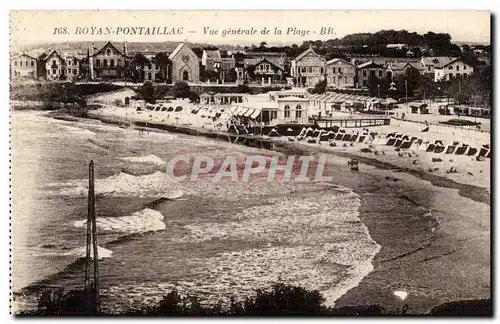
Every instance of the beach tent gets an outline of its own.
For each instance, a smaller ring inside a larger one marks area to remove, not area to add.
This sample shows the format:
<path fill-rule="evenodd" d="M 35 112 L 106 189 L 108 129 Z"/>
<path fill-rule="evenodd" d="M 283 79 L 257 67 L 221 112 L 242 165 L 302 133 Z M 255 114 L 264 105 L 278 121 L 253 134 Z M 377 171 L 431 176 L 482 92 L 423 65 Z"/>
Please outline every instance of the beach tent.
<path fill-rule="evenodd" d="M 357 140 L 359 136 L 358 134 L 354 134 L 353 136 L 352 134 L 350 141 L 353 142 L 357 141 Z"/>
<path fill-rule="evenodd" d="M 490 150 L 489 148 L 489 144 L 488 146 L 484 145 L 483 145 L 479 151 L 479 152 L 478 156 L 481 157 L 485 157 L 489 151 Z"/>
<path fill-rule="evenodd" d="M 446 149 L 445 154 L 453 154 L 455 152 L 456 148 L 456 146 L 454 145 L 448 145 Z"/>
<path fill-rule="evenodd" d="M 396 142 L 396 138 L 390 137 L 392 138 L 390 138 L 387 140 L 386 145 L 391 146 L 393 146 Z"/>
<path fill-rule="evenodd" d="M 439 143 L 435 145 L 434 153 L 440 153 L 444 152 L 445 148 L 445 146 L 441 144 L 439 144 Z"/>
<path fill-rule="evenodd" d="M 273 137 L 277 137 L 281 136 L 275 128 L 272 128 L 268 135 L 268 136 Z"/>
<path fill-rule="evenodd" d="M 402 138 L 402 140 L 409 141 L 410 139 L 411 138 L 407 135 L 404 135 Z"/>
<path fill-rule="evenodd" d="M 393 146 L 396 147 L 400 147 L 402 145 L 403 141 L 402 139 L 397 139 L 394 144 Z"/>
<path fill-rule="evenodd" d="M 335 136 L 335 140 L 341 140 L 343 138 L 344 134 L 342 133 L 337 133 L 336 138 Z"/>
<path fill-rule="evenodd" d="M 458 146 L 454 153 L 456 155 L 464 155 L 466 153 L 468 146 L 467 144 L 463 144 L 460 146 Z"/>
<path fill-rule="evenodd" d="M 314 130 L 314 128 L 313 130 L 310 126 L 309 129 L 308 127 L 304 135 L 305 137 L 310 136 L 313 134 Z"/>
<path fill-rule="evenodd" d="M 487 158 L 491 158 L 491 149 L 490 149 L 487 154 L 486 157 Z"/>
<path fill-rule="evenodd" d="M 395 138 L 400 138 L 404 135 L 400 133 L 399 133 L 395 135 Z"/>
<path fill-rule="evenodd" d="M 420 131 L 422 132 L 428 132 L 429 130 L 429 126 L 427 126 Z"/>
<path fill-rule="evenodd" d="M 330 139 L 331 131 L 326 132 L 326 131 L 324 132 L 320 135 L 320 139 L 318 140 L 323 141 L 328 141 Z"/>
<path fill-rule="evenodd" d="M 396 134 L 396 132 L 391 132 L 387 134 L 386 137 L 394 137 Z"/>
<path fill-rule="evenodd" d="M 331 139 L 335 139 L 336 136 L 336 132 L 332 131 L 329 131 L 328 134 L 328 138 Z"/>
<path fill-rule="evenodd" d="M 401 149 L 410 149 L 411 145 L 412 147 L 412 142 L 410 141 L 404 141 L 404 143 L 403 141 L 399 147 Z"/>
<path fill-rule="evenodd" d="M 349 134 L 345 134 L 343 138 L 341 139 L 344 141 L 350 141 L 351 135 Z"/>
<path fill-rule="evenodd" d="M 434 152 L 436 145 L 434 144 L 429 144 L 427 148 L 426 147 L 426 152 Z"/>
<path fill-rule="evenodd" d="M 470 148 L 466 151 L 466 155 L 469 156 L 474 156 L 478 152 L 477 148 L 469 147 Z"/>

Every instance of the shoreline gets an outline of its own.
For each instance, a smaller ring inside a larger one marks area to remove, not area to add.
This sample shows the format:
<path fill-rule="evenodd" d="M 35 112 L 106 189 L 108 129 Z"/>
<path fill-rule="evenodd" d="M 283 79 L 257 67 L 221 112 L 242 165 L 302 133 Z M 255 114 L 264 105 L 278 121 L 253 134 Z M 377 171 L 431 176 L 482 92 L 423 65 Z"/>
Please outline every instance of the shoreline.
<path fill-rule="evenodd" d="M 343 158 L 358 158 L 360 162 L 379 170 L 377 176 L 380 180 L 387 179 L 389 175 L 398 177 L 408 175 L 416 178 L 420 181 L 429 181 L 431 187 L 438 188 L 435 190 L 447 189 L 455 189 L 462 198 L 490 205 L 490 198 L 488 189 L 459 183 L 451 179 L 421 171 L 402 167 L 394 164 L 358 154 L 347 152 L 337 152 L 317 146 L 312 146 L 297 142 L 287 142 L 286 140 L 266 137 L 261 138 L 257 136 L 250 138 L 212 131 L 205 129 L 196 129 L 184 126 L 162 125 L 154 125 L 150 124 L 146 127 L 190 135 L 203 136 L 208 138 L 229 141 L 237 137 L 243 139 L 245 143 L 238 143 L 246 146 L 263 148 L 287 154 L 302 154 L 306 152 L 310 154 L 324 153 Z M 357 193 L 363 197 L 359 217 L 368 229 L 373 240 L 383 247 L 373 260 L 374 270 L 364 277 L 358 285 L 351 289 L 337 300 L 335 307 L 379 304 L 390 309 L 398 306 L 387 296 L 380 296 L 383 289 L 378 283 L 393 279 L 395 275 L 386 269 L 386 264 L 398 262 L 407 255 L 411 258 L 414 253 L 404 253 L 406 247 L 397 247 L 403 256 L 399 256 L 393 260 L 387 260 L 392 255 L 384 250 L 392 244 L 392 236 L 387 234 L 393 229 L 412 234 L 406 223 L 406 216 L 388 226 L 392 219 L 383 213 L 377 215 L 377 219 L 374 219 L 374 212 L 369 211 L 370 205 L 366 201 L 366 194 L 370 192 L 371 186 L 368 188 L 352 188 Z M 458 297 L 447 300 L 425 301 L 419 309 L 410 307 L 409 313 L 416 311 L 420 313 L 425 312 L 448 301 L 465 299 Z M 418 202 L 401 193 L 400 198 L 433 211 L 433 217 L 439 217 L 439 213 L 434 214 L 435 205 L 427 199 L 423 199 L 424 203 Z M 122 125 L 126 120 L 114 117 L 99 118 L 98 116 L 89 116 L 93 119 L 99 119 L 104 123 Z M 69 116 L 60 116 L 56 119 L 65 119 L 69 121 L 75 121 L 75 117 Z M 438 224 L 437 234 L 433 233 L 432 237 L 439 236 L 440 228 L 443 224 Z M 145 123 L 135 122 L 134 124 L 139 127 L 145 127 Z M 429 247 L 432 242 L 418 249 L 417 252 Z M 398 185 L 405 183 L 406 179 L 399 179 Z M 474 299 L 484 298 L 484 295 L 478 295 Z M 433 271 L 429 269 L 424 271 Z"/>

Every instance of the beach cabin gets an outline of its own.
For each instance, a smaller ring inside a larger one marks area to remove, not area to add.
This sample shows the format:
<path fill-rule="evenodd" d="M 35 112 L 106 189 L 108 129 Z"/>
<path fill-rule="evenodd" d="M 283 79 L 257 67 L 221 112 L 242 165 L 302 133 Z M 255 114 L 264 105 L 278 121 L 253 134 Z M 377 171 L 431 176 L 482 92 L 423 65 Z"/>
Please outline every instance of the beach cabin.
<path fill-rule="evenodd" d="M 429 114 L 429 110 L 427 104 L 426 104 L 412 103 L 414 104 L 409 104 L 409 105 L 411 109 L 411 113 L 416 114 Z"/>

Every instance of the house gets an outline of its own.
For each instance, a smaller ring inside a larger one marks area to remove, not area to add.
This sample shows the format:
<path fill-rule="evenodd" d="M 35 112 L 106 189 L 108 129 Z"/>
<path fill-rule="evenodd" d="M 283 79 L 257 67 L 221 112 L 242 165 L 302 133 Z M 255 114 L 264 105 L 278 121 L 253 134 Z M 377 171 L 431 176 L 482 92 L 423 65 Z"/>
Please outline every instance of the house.
<path fill-rule="evenodd" d="M 32 56 L 25 53 L 16 56 L 11 59 L 10 70 L 11 76 L 11 80 L 15 80 L 27 78 L 31 79 L 35 79 L 37 76 L 37 70 L 38 62 L 36 58 Z"/>
<path fill-rule="evenodd" d="M 171 74 L 171 78 L 173 83 L 182 82 L 200 82 L 200 64 L 198 56 L 194 53 L 192 49 L 185 43 L 180 43 L 169 56 L 171 63 L 172 69 Z"/>
<path fill-rule="evenodd" d="M 429 74 L 433 75 L 434 73 L 434 68 L 437 67 L 441 66 L 450 62 L 456 59 L 457 58 L 442 56 L 444 57 L 427 56 L 423 56 L 420 61 L 420 64 L 424 74 Z"/>
<path fill-rule="evenodd" d="M 201 61 L 205 72 L 211 71 L 215 71 L 217 68 L 217 63 L 221 63 L 221 54 L 219 50 L 205 50 L 204 48 Z"/>
<path fill-rule="evenodd" d="M 310 47 L 310 48 L 302 53 L 292 60 L 291 65 L 291 74 L 294 79 L 295 83 L 298 85 L 309 87 L 313 87 L 320 81 L 325 80 L 326 70 L 326 62 L 325 58 L 319 55 Z"/>
<path fill-rule="evenodd" d="M 327 61 L 326 65 L 327 85 L 330 86 L 342 88 L 355 87 L 356 71 L 356 66 L 348 61 L 338 58 Z"/>
<path fill-rule="evenodd" d="M 408 62 L 404 62 L 394 61 L 393 62 L 389 62 L 387 65 L 387 72 L 386 70 L 387 79 L 393 81 L 397 76 L 402 75 L 406 75 L 407 71 L 410 69 L 415 69 L 420 72 L 419 69 L 420 66 L 417 64 L 413 64 Z"/>
<path fill-rule="evenodd" d="M 244 60 L 244 69 L 246 72 L 246 80 L 257 81 L 263 84 L 262 85 L 266 84 L 277 83 L 281 82 L 285 80 L 285 71 L 284 67 L 283 62 L 280 58 L 272 57 L 262 57 L 258 58 L 250 58 Z"/>
<path fill-rule="evenodd" d="M 436 82 L 442 80 L 450 80 L 451 78 L 462 77 L 472 74 L 474 70 L 472 66 L 463 62 L 460 58 L 456 58 L 454 59 L 434 66 L 434 81 Z"/>
<path fill-rule="evenodd" d="M 248 111 L 252 116 L 254 111 L 256 116 L 260 116 L 260 120 L 263 125 L 268 125 L 273 126 L 283 124 L 308 124 L 308 104 L 309 100 L 306 98 L 292 95 L 295 93 L 301 94 L 304 92 L 296 91 L 293 93 L 289 91 L 286 92 L 278 91 L 272 93 L 253 95 L 247 95 L 243 97 L 243 102 L 239 103 L 233 103 L 232 107 L 233 110 Z"/>
<path fill-rule="evenodd" d="M 380 79 L 386 78 L 387 74 L 387 68 L 383 65 L 377 64 L 371 61 L 361 64 L 357 68 L 357 87 L 368 87 L 368 81 L 370 76 Z"/>
<path fill-rule="evenodd" d="M 61 56 L 57 50 L 52 50 L 45 59 L 45 71 L 47 72 L 46 77 L 47 80 L 61 80 L 65 79 L 66 74 L 65 63 L 65 59 Z"/>
<path fill-rule="evenodd" d="M 125 77 L 125 69 L 128 62 L 126 42 L 123 47 L 123 51 L 121 51 L 110 42 L 108 41 L 104 46 L 95 53 L 93 53 L 93 44 L 89 50 L 89 68 L 91 71 L 91 79 L 95 78 L 100 79 L 120 79 Z"/>
<path fill-rule="evenodd" d="M 155 82 L 161 78 L 161 69 L 160 65 L 155 62 L 155 59 L 156 53 L 144 53 L 143 55 L 145 56 L 148 61 L 148 63 L 141 66 L 141 75 L 143 75 L 143 77 L 144 81 L 148 81 Z"/>
<path fill-rule="evenodd" d="M 81 74 L 81 62 L 83 58 L 83 56 L 74 51 L 64 51 L 60 54 L 63 58 L 64 62 L 64 68 L 66 69 L 65 73 L 67 81 L 68 80 L 73 80 L 80 76 Z"/>

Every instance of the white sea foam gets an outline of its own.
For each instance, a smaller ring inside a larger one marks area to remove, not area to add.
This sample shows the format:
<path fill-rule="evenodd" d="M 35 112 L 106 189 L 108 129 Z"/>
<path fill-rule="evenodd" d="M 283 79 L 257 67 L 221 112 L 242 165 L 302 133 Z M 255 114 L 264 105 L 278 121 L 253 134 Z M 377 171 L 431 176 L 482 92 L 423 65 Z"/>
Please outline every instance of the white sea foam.
<path fill-rule="evenodd" d="M 133 234 L 143 233 L 163 230 L 167 227 L 163 221 L 164 216 L 159 212 L 152 209 L 146 208 L 128 216 L 114 217 L 99 217 L 96 224 L 99 232 Z M 73 222 L 74 227 L 85 227 L 87 223 L 86 219 Z"/>
<path fill-rule="evenodd" d="M 136 163 L 142 163 L 158 165 L 164 165 L 166 162 L 157 156 L 153 154 L 150 154 L 146 156 L 140 156 L 124 157 L 120 160 Z"/>
<path fill-rule="evenodd" d="M 71 135 L 81 135 L 89 137 L 92 137 L 96 135 L 95 133 L 90 130 L 83 128 L 69 125 L 65 124 L 57 124 L 57 127 L 62 129 L 64 133 L 67 133 Z"/>
<path fill-rule="evenodd" d="M 86 247 L 80 247 L 82 248 L 77 248 L 68 252 L 63 253 L 60 255 L 71 256 L 75 256 L 79 258 L 85 258 L 86 256 Z M 98 256 L 99 260 L 106 258 L 110 258 L 111 257 L 113 252 L 112 251 L 99 246 L 98 245 L 97 253 L 98 251 Z M 92 259 L 93 257 L 93 248 L 91 245 L 91 251 L 90 253 Z"/>
<path fill-rule="evenodd" d="M 165 174 L 161 172 L 157 171 L 150 174 L 137 176 L 122 172 L 103 179 L 97 179 L 95 183 L 95 193 L 108 196 L 121 197 L 129 196 L 140 197 L 167 197 L 172 194 L 176 195 L 179 189 L 175 186 L 177 184 L 167 183 Z M 88 192 L 88 184 L 86 180 L 74 180 L 69 182 L 51 183 L 45 186 L 49 189 L 48 193 L 54 195 L 73 196 L 85 196 Z"/>
<path fill-rule="evenodd" d="M 234 220 L 218 223 L 205 223 L 189 224 L 185 226 L 189 233 L 169 238 L 176 242 L 203 242 L 215 239 L 228 240 L 242 240 L 248 242 L 268 242 L 267 248 L 226 253 L 221 256 L 204 260 L 205 268 L 199 271 L 209 273 L 204 278 L 218 278 L 216 283 L 206 279 L 203 283 L 195 282 L 196 289 L 209 290 L 221 298 L 231 294 L 240 295 L 260 287 L 265 288 L 278 281 L 301 285 L 306 288 L 319 290 L 325 298 L 325 305 L 333 306 L 336 300 L 348 291 L 358 285 L 363 278 L 373 270 L 372 259 L 380 251 L 380 246 L 372 240 L 365 225 L 359 219 L 359 196 L 347 188 L 329 192 L 330 198 L 321 200 L 314 196 L 298 197 L 283 197 L 268 199 L 265 205 L 249 208 L 232 216 Z M 193 292 L 187 287 L 187 292 Z"/>

